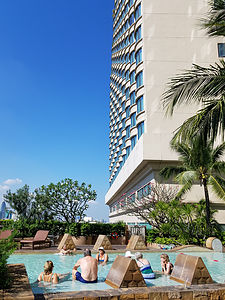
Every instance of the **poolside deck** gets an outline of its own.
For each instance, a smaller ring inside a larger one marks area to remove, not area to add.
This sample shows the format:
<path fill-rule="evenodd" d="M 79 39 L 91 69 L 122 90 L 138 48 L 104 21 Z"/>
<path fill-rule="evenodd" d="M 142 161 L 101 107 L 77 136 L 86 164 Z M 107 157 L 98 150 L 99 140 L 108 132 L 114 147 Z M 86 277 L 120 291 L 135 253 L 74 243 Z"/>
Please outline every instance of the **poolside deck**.
<path fill-rule="evenodd" d="M 148 246 L 146 250 L 140 250 L 143 252 L 181 252 L 179 251 L 187 252 L 191 251 L 192 252 L 210 252 L 214 251 L 207 248 L 193 245 L 183 245 L 185 246 L 176 247 L 170 250 L 165 250 L 149 247 Z M 48 254 L 52 254 L 60 252 L 58 251 L 57 246 L 53 246 L 49 248 L 40 247 L 36 247 L 33 251 L 32 249 L 28 247 L 14 251 L 16 252 L 13 253 L 18 254 L 44 254 L 42 253 Z M 106 250 L 107 253 L 113 253 L 122 252 L 122 253 L 126 252 L 126 245 L 113 245 L 113 250 Z M 83 246 L 78 246 L 77 249 L 76 253 L 81 254 L 79 253 L 83 253 L 83 250 L 89 248 L 87 249 L 91 249 L 93 253 L 97 253 L 97 251 L 92 249 L 94 245 L 81 245 Z M 137 250 L 133 250 L 132 252 L 139 251 Z"/>

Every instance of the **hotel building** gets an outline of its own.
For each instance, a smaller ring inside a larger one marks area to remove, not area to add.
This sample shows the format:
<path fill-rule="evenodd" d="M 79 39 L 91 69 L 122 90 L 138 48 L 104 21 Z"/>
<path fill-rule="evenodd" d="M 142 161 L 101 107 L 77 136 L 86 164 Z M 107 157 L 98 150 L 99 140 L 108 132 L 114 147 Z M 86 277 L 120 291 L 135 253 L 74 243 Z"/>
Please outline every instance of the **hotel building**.
<path fill-rule="evenodd" d="M 200 28 L 200 19 L 204 17 L 208 10 L 208 0 L 115 0 L 113 14 L 113 31 L 112 58 L 110 90 L 110 140 L 109 149 L 110 153 L 109 178 L 110 187 L 105 197 L 105 202 L 110 207 L 109 222 L 125 221 L 127 224 L 142 223 L 142 221 L 133 216 L 125 215 L 124 210 L 127 197 L 141 197 L 150 193 L 152 183 L 159 180 L 159 171 L 164 166 L 177 163 L 177 154 L 171 150 L 169 144 L 175 129 L 179 127 L 185 119 L 189 117 L 196 111 L 197 107 L 183 105 L 177 109 L 172 117 L 166 117 L 161 102 L 162 95 L 170 78 L 178 74 L 183 70 L 190 69 L 193 63 L 203 66 L 208 66 L 225 56 L 224 39 L 210 38 L 206 35 L 205 31 Z M 204 197 L 202 188 L 196 186 L 187 196 L 186 201 L 198 201 Z M 224 202 L 214 198 L 214 208 L 218 208 L 217 218 L 219 222 L 224 223 Z"/>

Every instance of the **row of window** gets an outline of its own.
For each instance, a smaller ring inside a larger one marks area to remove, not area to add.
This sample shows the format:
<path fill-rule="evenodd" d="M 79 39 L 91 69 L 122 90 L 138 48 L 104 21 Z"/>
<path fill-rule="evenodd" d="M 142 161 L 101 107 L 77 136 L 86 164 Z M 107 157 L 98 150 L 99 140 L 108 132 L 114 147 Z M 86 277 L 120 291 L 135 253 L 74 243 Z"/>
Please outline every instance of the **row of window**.
<path fill-rule="evenodd" d="M 120 166 L 117 170 L 111 182 L 114 181 L 123 165 L 129 156 L 131 151 L 135 147 L 136 143 L 136 138 L 140 139 L 140 138 L 144 132 L 144 122 L 140 122 L 142 123 L 138 124 L 138 135 L 131 138 L 131 146 L 126 147 L 126 154 L 122 156 L 123 160 L 120 162 Z M 125 144 L 125 140 L 130 137 L 130 127 L 129 125 L 126 129 L 126 137 L 123 137 L 123 143 L 120 145 L 120 149 L 116 158 L 115 159 L 114 163 L 112 164 L 111 169 L 110 176 L 112 173 L 113 169 L 117 163 L 119 157 L 122 152 L 122 148 L 124 148 Z M 111 160 L 112 162 L 112 159 Z"/>
<path fill-rule="evenodd" d="M 140 48 L 135 55 L 135 51 L 130 52 L 132 53 L 127 53 L 117 57 L 112 58 L 112 65 L 115 64 L 129 63 L 131 64 L 136 61 L 136 65 L 137 64 L 141 61 L 142 61 L 142 48 Z M 115 67 L 112 67 L 112 71 L 114 68 Z"/>
<path fill-rule="evenodd" d="M 120 200 L 117 201 L 110 205 L 110 212 L 113 212 L 117 210 L 122 209 L 128 205 L 129 203 L 134 202 L 135 202 L 136 198 L 139 200 L 141 200 L 142 197 L 145 197 L 151 194 L 152 188 L 150 181 L 148 184 L 147 184 L 143 187 L 138 190 L 127 196 L 127 195 L 121 197 Z"/>
<path fill-rule="evenodd" d="M 117 46 L 112 47 L 112 53 L 118 52 L 119 50 L 123 49 L 134 42 L 134 37 L 136 42 L 140 40 L 142 36 L 141 31 L 141 25 L 136 29 L 135 33 L 133 32 L 128 38 L 128 36 L 122 41 L 116 45 Z"/>
<path fill-rule="evenodd" d="M 130 0 L 126 5 L 119 18 L 115 24 L 114 31 L 117 29 L 121 22 L 123 20 L 129 9 L 134 3 L 134 0 Z M 116 11 L 116 12 L 114 16 L 114 20 L 116 19 L 121 10 L 123 3 L 124 5 L 124 0 L 120 3 L 120 4 L 118 8 L 114 10 Z"/>
<path fill-rule="evenodd" d="M 113 39 L 113 43 L 117 41 L 126 31 L 134 22 L 136 19 L 136 22 L 141 15 L 141 4 L 139 4 L 136 9 L 135 12 L 136 13 L 132 13 L 129 18 L 124 24 L 118 32 L 114 37 Z M 114 33 L 116 29 L 115 27 L 114 31 Z M 126 13 L 128 12 L 127 10 Z"/>

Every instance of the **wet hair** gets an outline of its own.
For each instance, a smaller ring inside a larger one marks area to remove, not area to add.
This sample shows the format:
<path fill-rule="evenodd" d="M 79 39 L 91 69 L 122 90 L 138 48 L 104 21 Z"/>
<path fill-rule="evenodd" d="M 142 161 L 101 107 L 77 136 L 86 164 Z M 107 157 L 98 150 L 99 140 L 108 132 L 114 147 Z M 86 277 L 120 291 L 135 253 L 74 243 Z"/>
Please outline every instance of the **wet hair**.
<path fill-rule="evenodd" d="M 52 261 L 46 261 L 44 267 L 44 274 L 47 275 L 51 274 L 54 266 Z"/>
<path fill-rule="evenodd" d="M 164 259 L 167 263 L 170 261 L 169 256 L 166 254 L 162 254 L 160 257 Z"/>
<path fill-rule="evenodd" d="M 136 252 L 135 254 L 135 258 L 138 259 L 143 258 L 143 254 L 139 252 Z"/>
<path fill-rule="evenodd" d="M 84 257 L 89 256 L 91 256 L 91 250 L 89 249 L 85 249 L 84 252 Z"/>

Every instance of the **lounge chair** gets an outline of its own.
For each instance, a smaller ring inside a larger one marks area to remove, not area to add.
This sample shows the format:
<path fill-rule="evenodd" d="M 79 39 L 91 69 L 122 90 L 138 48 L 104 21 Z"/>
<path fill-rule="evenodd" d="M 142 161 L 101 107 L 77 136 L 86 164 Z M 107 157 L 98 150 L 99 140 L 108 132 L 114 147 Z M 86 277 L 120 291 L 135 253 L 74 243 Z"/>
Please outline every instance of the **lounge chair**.
<path fill-rule="evenodd" d="M 12 232 L 11 230 L 3 230 L 5 231 L 1 231 L 0 234 L 0 240 L 9 238 L 11 236 Z"/>
<path fill-rule="evenodd" d="M 20 249 L 22 249 L 22 246 L 26 244 L 31 244 L 32 248 L 33 251 L 34 249 L 34 245 L 48 244 L 50 248 L 51 244 L 51 241 L 48 241 L 47 239 L 49 231 L 45 230 L 38 230 L 35 235 L 34 238 L 24 239 L 25 240 L 20 240 Z"/>

